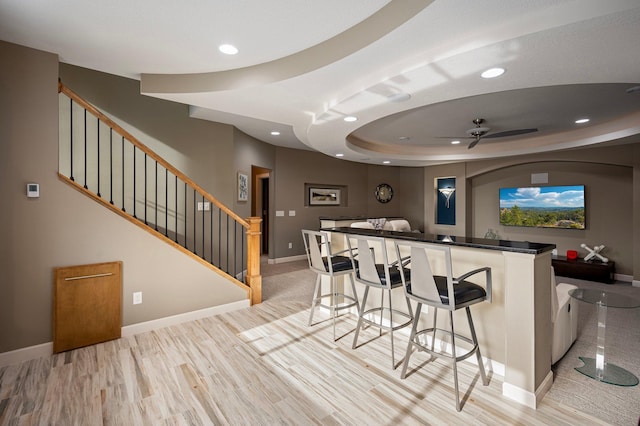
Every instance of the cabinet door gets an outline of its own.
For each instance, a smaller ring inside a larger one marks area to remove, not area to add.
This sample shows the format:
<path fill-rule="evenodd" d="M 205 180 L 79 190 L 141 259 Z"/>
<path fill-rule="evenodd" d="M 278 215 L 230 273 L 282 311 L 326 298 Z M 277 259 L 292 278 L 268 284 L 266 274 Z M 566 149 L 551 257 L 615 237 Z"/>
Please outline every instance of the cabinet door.
<path fill-rule="evenodd" d="M 122 313 L 121 305 L 122 295 L 122 262 L 113 262 L 57 268 L 54 269 L 53 326 L 53 352 L 57 353 L 121 337 Z"/>

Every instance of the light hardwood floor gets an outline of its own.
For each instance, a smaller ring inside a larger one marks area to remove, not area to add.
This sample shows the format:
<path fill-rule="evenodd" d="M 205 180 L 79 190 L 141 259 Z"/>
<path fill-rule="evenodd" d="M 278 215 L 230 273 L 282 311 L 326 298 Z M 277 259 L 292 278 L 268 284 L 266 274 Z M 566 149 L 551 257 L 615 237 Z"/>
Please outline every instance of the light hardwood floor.
<path fill-rule="evenodd" d="M 455 412 L 451 367 L 439 359 L 429 364 L 427 354 L 413 354 L 411 367 L 415 370 L 404 381 L 399 378 L 400 371 L 389 369 L 389 339 L 366 329 L 361 336 L 372 340 L 356 349 L 351 349 L 355 317 L 346 314 L 338 323 L 338 332 L 350 333 L 334 344 L 330 320 L 311 327 L 307 326 L 309 299 L 274 294 L 263 303 L 249 308 L 30 361 L 0 369 L 0 425 L 7 425 L 304 425 L 310 424 L 383 425 L 413 424 L 482 425 L 586 425 L 607 423 L 569 407 L 545 398 L 537 410 L 527 408 L 504 398 L 501 393 L 501 378 L 490 374 L 490 386 L 482 386 L 476 367 L 460 362 L 460 390 L 464 396 L 462 412 Z M 309 279 L 304 270 L 290 274 L 273 274 L 265 279 L 277 283 Z M 398 335 L 396 344 L 397 360 L 403 359 L 407 336 Z"/>

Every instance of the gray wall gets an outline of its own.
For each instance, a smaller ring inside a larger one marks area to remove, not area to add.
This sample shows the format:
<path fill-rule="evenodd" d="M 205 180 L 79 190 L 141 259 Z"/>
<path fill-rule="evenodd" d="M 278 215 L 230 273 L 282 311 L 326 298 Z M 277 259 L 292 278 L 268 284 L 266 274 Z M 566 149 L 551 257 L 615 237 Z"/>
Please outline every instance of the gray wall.
<path fill-rule="evenodd" d="M 52 341 L 52 272 L 54 267 L 119 260 L 123 260 L 123 326 L 246 299 L 246 292 L 122 218 L 114 214 L 60 181 L 57 176 L 58 156 L 58 59 L 56 55 L 0 42 L 0 91 L 0 177 L 3 183 L 0 189 L 4 207 L 0 219 L 0 268 L 3 272 L 0 284 L 0 353 Z M 185 165 L 198 165 L 208 148 L 201 145 L 188 154 L 181 153 Z M 97 82 L 104 94 L 114 93 L 113 104 L 132 102 L 128 90 L 106 90 Z M 25 188 L 28 182 L 40 183 L 41 197 L 37 199 L 26 199 Z M 132 306 L 133 291 L 143 291 L 143 305 Z M 194 166 L 196 174 L 205 172 L 204 166 Z M 149 121 L 166 119 L 154 115 Z M 226 142 L 231 151 L 232 143 L 230 136 Z M 201 123 L 214 129 L 219 125 Z"/>
<path fill-rule="evenodd" d="M 568 249 L 576 249 L 582 257 L 588 252 L 579 246 L 584 243 L 590 246 L 603 244 L 607 246 L 603 254 L 616 262 L 616 272 L 633 276 L 635 281 L 640 281 L 640 269 L 638 263 L 640 248 L 640 212 L 637 208 L 640 204 L 640 137 L 630 143 L 524 156 L 510 157 L 425 168 L 425 227 L 428 232 L 434 233 L 483 237 L 489 228 L 496 230 L 503 239 L 536 241 L 557 244 L 559 254 L 565 254 Z M 587 229 L 583 231 L 511 227 L 505 227 L 498 224 L 498 189 L 502 187 L 531 185 L 531 173 L 549 173 L 549 185 L 572 184 L 586 184 L 586 213 Z M 455 226 L 434 225 L 436 192 L 433 185 L 435 177 L 457 177 L 456 201 L 457 205 Z"/>

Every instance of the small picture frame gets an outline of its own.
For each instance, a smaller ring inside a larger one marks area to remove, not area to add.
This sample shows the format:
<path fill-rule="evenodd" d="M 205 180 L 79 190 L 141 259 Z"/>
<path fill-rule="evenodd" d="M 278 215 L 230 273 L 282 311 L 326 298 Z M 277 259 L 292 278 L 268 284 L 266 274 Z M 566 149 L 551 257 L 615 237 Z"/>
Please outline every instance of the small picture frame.
<path fill-rule="evenodd" d="M 238 181 L 237 185 L 238 193 L 238 201 L 248 201 L 248 193 L 249 187 L 247 174 L 241 173 L 243 172 L 238 172 Z"/>
<path fill-rule="evenodd" d="M 341 190 L 337 188 L 331 188 L 309 187 L 309 205 L 330 205 L 339 206 L 341 203 Z"/>

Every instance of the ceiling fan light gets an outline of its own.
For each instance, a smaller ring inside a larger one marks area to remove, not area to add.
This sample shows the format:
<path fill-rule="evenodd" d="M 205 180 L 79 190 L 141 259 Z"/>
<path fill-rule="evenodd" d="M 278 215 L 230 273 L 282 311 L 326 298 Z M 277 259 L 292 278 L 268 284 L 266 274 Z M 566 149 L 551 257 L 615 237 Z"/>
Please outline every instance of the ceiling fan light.
<path fill-rule="evenodd" d="M 495 78 L 500 76 L 505 73 L 505 69 L 503 68 L 495 67 L 497 68 L 492 68 L 485 71 L 480 76 L 486 79 Z"/>
<path fill-rule="evenodd" d="M 586 123 L 590 121 L 589 118 L 583 118 L 576 120 L 575 123 L 578 124 L 582 124 Z"/>
<path fill-rule="evenodd" d="M 357 117 L 353 116 L 347 116 L 346 118 L 345 116 L 343 120 L 346 122 L 353 122 L 357 121 Z"/>
<path fill-rule="evenodd" d="M 454 140 L 450 142 L 452 143 L 450 144 L 456 145 L 461 143 L 461 141 L 459 140 Z"/>

